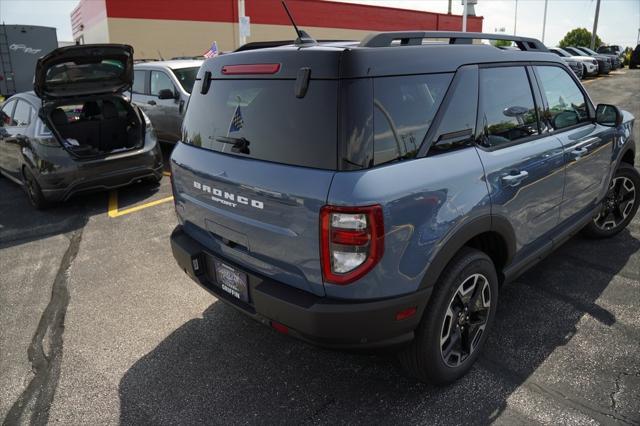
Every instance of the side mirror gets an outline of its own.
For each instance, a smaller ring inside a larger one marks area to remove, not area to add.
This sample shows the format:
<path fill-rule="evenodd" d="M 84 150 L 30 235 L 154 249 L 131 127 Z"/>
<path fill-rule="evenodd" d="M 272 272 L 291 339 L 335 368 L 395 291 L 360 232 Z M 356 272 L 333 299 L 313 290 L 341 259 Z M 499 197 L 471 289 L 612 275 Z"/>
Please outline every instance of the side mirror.
<path fill-rule="evenodd" d="M 619 108 L 614 105 L 604 104 L 598 104 L 596 110 L 596 123 L 597 123 L 603 126 L 612 127 L 617 127 L 621 125 L 623 120 L 622 113 Z"/>
<path fill-rule="evenodd" d="M 158 98 L 161 100 L 171 99 L 175 99 L 176 98 L 176 94 L 170 89 L 161 89 L 158 94 Z"/>

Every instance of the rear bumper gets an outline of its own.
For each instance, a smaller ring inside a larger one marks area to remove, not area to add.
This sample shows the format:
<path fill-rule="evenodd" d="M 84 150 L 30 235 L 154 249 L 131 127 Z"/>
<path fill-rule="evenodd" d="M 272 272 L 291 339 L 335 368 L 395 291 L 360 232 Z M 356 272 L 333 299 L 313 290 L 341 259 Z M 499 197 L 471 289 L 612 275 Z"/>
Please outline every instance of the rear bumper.
<path fill-rule="evenodd" d="M 253 273 L 223 259 L 222 260 L 247 273 L 250 297 L 250 303 L 243 302 L 221 290 L 212 280 L 207 263 L 212 255 L 207 249 L 184 232 L 181 226 L 177 226 L 171 236 L 172 252 L 179 266 L 197 283 L 218 298 L 258 321 L 270 325 L 274 321 L 287 327 L 290 335 L 320 346 L 343 348 L 369 348 L 399 345 L 411 341 L 431 293 L 431 289 L 422 290 L 411 294 L 382 300 L 358 302 L 320 297 Z M 409 318 L 396 321 L 396 313 L 415 306 L 417 312 Z"/>
<path fill-rule="evenodd" d="M 56 188 L 48 188 L 43 185 L 42 192 L 45 198 L 49 201 L 55 202 L 60 201 L 65 201 L 76 194 L 113 189 L 129 185 L 141 179 L 152 178 L 159 180 L 163 177 L 163 166 L 161 164 L 155 168 L 144 166 L 122 170 L 118 170 L 102 175 L 77 179 L 70 183 L 65 185 L 58 184 Z"/>

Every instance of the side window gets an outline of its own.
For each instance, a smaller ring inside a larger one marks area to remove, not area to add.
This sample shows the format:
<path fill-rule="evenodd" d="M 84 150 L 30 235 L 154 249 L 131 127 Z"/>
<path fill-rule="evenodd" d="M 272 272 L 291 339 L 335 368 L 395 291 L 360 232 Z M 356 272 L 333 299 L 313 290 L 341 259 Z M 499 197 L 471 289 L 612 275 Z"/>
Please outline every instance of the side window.
<path fill-rule="evenodd" d="M 547 100 L 549 110 L 545 112 L 545 120 L 554 130 L 558 130 L 586 122 L 590 121 L 586 98 L 575 82 L 563 68 L 552 66 L 537 66 L 536 68 L 540 81 L 541 89 Z"/>
<path fill-rule="evenodd" d="M 480 70 L 480 113 L 483 136 L 481 142 L 484 146 L 497 147 L 525 138 L 539 134 L 538 120 L 528 76 L 524 67 L 517 66 L 513 67 L 485 68 Z"/>
<path fill-rule="evenodd" d="M 0 112 L 0 118 L 1 116 L 3 126 L 14 126 L 16 125 L 13 120 L 12 115 L 13 109 L 16 103 L 17 102 L 12 100 L 5 103 Z"/>
<path fill-rule="evenodd" d="M 132 89 L 132 93 L 145 94 L 145 84 L 147 75 L 147 71 L 141 70 L 134 70 L 134 79 Z"/>
<path fill-rule="evenodd" d="M 443 112 L 442 118 L 435 133 L 429 136 L 432 142 L 429 151 L 429 156 L 472 145 L 477 113 L 477 103 L 469 100 L 478 98 L 478 79 L 477 68 L 473 68 L 459 69 L 452 85 L 453 93 L 446 104 L 441 107 L 446 108 Z"/>
<path fill-rule="evenodd" d="M 164 72 L 158 71 L 151 71 L 151 82 L 150 91 L 151 95 L 157 96 L 161 90 L 165 89 L 169 89 L 173 92 L 175 89 L 173 84 L 171 80 Z"/>
<path fill-rule="evenodd" d="M 33 108 L 26 102 L 18 99 L 16 107 L 14 111 L 13 116 L 14 125 L 20 127 L 24 127 L 28 126 L 31 122 L 33 114 Z"/>
<path fill-rule="evenodd" d="M 406 77 L 382 77 L 374 79 L 374 165 L 382 164 L 387 162 L 415 157 L 452 79 L 452 74 L 432 74 Z"/>

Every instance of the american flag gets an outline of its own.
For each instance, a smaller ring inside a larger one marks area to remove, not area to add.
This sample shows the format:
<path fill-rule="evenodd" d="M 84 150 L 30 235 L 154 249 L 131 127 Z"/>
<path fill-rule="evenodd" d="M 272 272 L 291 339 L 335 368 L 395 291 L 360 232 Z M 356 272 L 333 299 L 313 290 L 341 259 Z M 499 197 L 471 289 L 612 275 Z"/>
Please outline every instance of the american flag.
<path fill-rule="evenodd" d="M 208 59 L 216 56 L 219 54 L 216 41 L 214 41 L 211 46 L 203 55 L 204 57 Z"/>
<path fill-rule="evenodd" d="M 228 133 L 235 132 L 239 131 L 243 126 L 244 124 L 240 108 L 240 105 L 238 105 L 234 113 L 234 115 L 231 121 L 231 122 Z"/>

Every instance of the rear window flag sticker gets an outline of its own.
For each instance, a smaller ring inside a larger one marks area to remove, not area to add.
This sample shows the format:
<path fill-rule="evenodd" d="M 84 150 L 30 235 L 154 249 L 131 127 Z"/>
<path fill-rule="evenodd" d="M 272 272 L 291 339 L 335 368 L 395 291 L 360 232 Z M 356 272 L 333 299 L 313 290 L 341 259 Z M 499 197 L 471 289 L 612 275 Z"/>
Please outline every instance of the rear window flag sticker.
<path fill-rule="evenodd" d="M 228 133 L 235 132 L 239 131 L 243 126 L 244 124 L 242 116 L 241 111 L 240 105 L 238 105 L 235 110 L 233 117 L 231 121 Z"/>
<path fill-rule="evenodd" d="M 210 47 L 206 52 L 204 52 L 203 56 L 208 59 L 217 56 L 219 53 L 217 46 L 217 42 L 215 41 L 214 40 Z"/>

